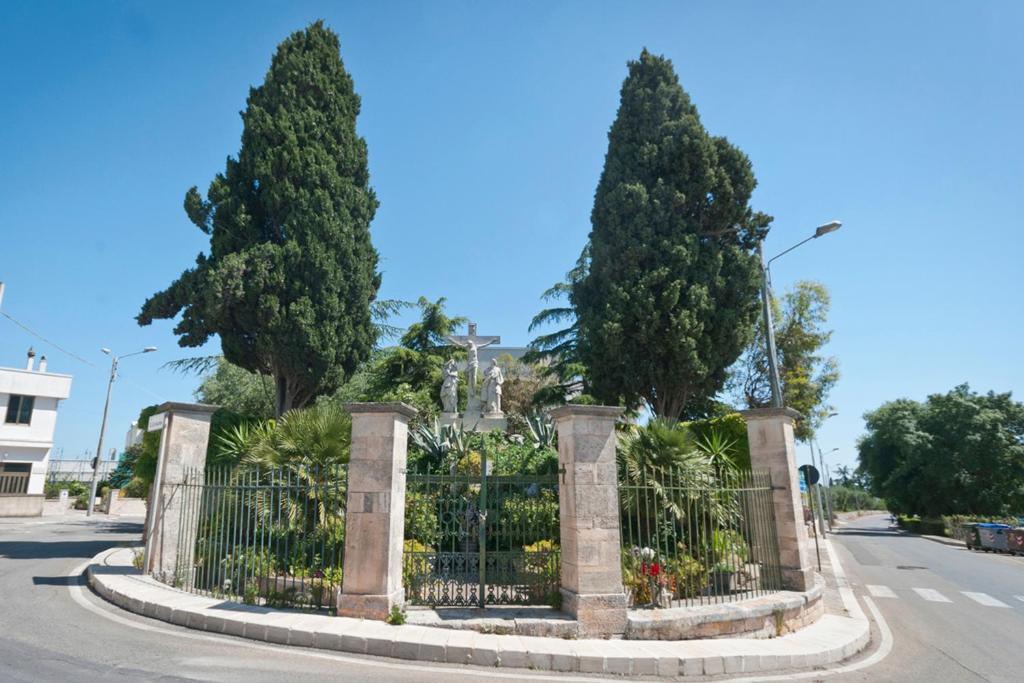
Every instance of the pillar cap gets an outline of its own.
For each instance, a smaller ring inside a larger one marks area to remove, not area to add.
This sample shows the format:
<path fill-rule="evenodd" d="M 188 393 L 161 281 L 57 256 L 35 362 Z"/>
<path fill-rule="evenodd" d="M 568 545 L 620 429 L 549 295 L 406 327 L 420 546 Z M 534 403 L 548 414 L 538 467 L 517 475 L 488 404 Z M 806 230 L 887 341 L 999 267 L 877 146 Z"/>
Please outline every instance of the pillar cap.
<path fill-rule="evenodd" d="M 157 406 L 155 414 L 164 413 L 191 413 L 210 414 L 214 413 L 221 408 L 221 406 L 198 403 L 172 402 L 165 402 Z"/>
<path fill-rule="evenodd" d="M 359 402 L 345 403 L 344 410 L 350 414 L 363 413 L 395 413 L 410 418 L 416 417 L 419 413 L 417 409 L 406 403 L 398 401 L 392 402 Z"/>
<path fill-rule="evenodd" d="M 553 419 L 558 420 L 576 416 L 585 417 L 600 417 L 613 420 L 617 419 L 623 414 L 625 409 L 619 406 L 589 405 L 568 404 L 551 410 L 549 414 Z"/>
<path fill-rule="evenodd" d="M 740 413 L 747 421 L 752 420 L 778 418 L 788 418 L 792 420 L 797 420 L 803 417 L 801 413 L 795 409 L 783 407 L 779 408 L 770 407 L 768 408 L 759 408 L 742 411 Z"/>

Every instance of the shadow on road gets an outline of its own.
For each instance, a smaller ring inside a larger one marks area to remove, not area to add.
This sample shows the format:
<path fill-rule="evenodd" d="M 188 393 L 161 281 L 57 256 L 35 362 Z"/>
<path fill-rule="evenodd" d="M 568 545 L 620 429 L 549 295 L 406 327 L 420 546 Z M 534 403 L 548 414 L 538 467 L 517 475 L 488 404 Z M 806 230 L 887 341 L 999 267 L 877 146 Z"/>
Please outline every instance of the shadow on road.
<path fill-rule="evenodd" d="M 0 558 L 20 560 L 66 558 L 90 558 L 102 551 L 111 547 L 112 542 L 101 540 L 99 541 L 8 541 L 0 542 Z"/>
<path fill-rule="evenodd" d="M 879 537 L 891 537 L 904 536 L 905 534 L 896 529 L 889 530 L 871 529 L 845 528 L 832 532 L 837 535 L 852 536 Z"/>

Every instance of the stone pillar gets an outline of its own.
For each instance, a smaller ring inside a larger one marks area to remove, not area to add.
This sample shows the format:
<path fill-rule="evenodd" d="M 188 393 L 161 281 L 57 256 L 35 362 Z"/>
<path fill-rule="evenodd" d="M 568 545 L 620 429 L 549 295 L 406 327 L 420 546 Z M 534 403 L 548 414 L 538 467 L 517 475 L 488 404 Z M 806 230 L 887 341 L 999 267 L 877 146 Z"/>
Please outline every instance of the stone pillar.
<path fill-rule="evenodd" d="M 773 488 L 773 501 L 779 550 L 783 588 L 796 591 L 806 591 L 814 585 L 813 576 L 807 544 L 807 534 L 800 495 L 793 424 L 800 415 L 797 411 L 787 408 L 764 408 L 741 412 L 746 419 L 752 468 L 769 471 Z"/>
<path fill-rule="evenodd" d="M 620 517 L 617 477 L 615 423 L 623 411 L 620 407 L 603 406 L 565 405 L 550 412 L 558 430 L 558 453 L 562 474 L 559 488 L 562 609 L 577 619 L 584 637 L 606 637 L 624 633 L 627 623 L 627 600 L 622 583 Z"/>
<path fill-rule="evenodd" d="M 338 616 L 385 619 L 393 606 L 403 607 L 402 563 L 404 531 L 408 421 L 417 414 L 416 408 L 400 402 L 382 403 L 353 403 L 345 406 L 352 417 L 352 436 L 348 476 L 343 584 L 337 607 Z"/>
<path fill-rule="evenodd" d="M 117 513 L 120 506 L 120 489 L 109 488 L 103 500 L 103 509 L 105 514 L 109 516 Z"/>
<path fill-rule="evenodd" d="M 183 491 L 181 486 L 187 471 L 201 477 L 205 467 L 211 417 L 219 407 L 201 404 L 169 402 L 159 406 L 150 420 L 149 431 L 162 430 L 156 472 L 150 493 L 145 535 L 146 543 L 143 565 L 145 572 L 164 582 L 173 583 L 179 565 L 191 568 L 196 531 L 194 519 L 191 528 L 181 528 L 181 509 L 183 505 Z M 184 549 L 188 556 L 178 558 L 179 548 Z"/>

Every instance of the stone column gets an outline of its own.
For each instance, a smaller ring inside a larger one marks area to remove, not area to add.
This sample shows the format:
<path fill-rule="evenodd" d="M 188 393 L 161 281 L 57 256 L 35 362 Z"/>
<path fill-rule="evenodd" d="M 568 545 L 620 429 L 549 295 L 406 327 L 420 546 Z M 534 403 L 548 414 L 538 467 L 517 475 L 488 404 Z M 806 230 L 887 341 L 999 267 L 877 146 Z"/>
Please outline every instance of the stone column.
<path fill-rule="evenodd" d="M 752 468 L 769 471 L 773 488 L 773 501 L 779 550 L 783 588 L 796 591 L 804 591 L 813 587 L 813 576 L 807 544 L 807 534 L 800 495 L 793 424 L 800 415 L 797 411 L 787 408 L 764 408 L 741 412 L 746 419 Z"/>
<path fill-rule="evenodd" d="M 352 417 L 352 437 L 348 475 L 345 548 L 342 590 L 338 600 L 338 616 L 385 619 L 393 606 L 403 607 L 402 562 L 404 531 L 408 421 L 417 414 L 416 408 L 400 402 L 383 403 L 353 403 L 345 406 Z"/>
<path fill-rule="evenodd" d="M 562 609 L 576 618 L 585 637 L 605 637 L 624 633 L 627 623 L 627 600 L 622 583 L 620 517 L 617 479 L 615 422 L 623 412 L 619 407 L 603 406 L 565 405 L 550 412 L 558 430 L 558 450 L 562 476 L 559 487 Z"/>
<path fill-rule="evenodd" d="M 181 520 L 184 493 L 181 486 L 187 473 L 201 477 L 205 467 L 211 417 L 219 407 L 201 404 L 169 402 L 159 406 L 150 420 L 149 431 L 162 430 L 156 472 L 150 493 L 146 527 L 146 546 L 143 566 L 145 571 L 161 581 L 173 583 L 178 567 L 192 568 L 197 520 L 193 520 L 190 527 L 182 527 Z M 179 548 L 184 549 L 186 556 L 179 558 Z"/>

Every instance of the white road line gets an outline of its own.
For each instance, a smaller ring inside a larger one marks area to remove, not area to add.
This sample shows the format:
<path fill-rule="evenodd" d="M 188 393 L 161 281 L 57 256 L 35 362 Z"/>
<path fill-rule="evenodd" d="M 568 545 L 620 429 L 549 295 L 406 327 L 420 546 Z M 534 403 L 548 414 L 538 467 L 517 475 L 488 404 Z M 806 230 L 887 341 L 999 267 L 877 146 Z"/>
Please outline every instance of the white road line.
<path fill-rule="evenodd" d="M 1024 602 L 1024 595 L 1014 595 L 1015 599 L 1020 600 L 1018 601 Z"/>
<path fill-rule="evenodd" d="M 952 601 L 936 590 L 925 588 L 913 588 L 912 590 L 925 600 L 932 602 L 947 603 L 951 603 Z"/>
<path fill-rule="evenodd" d="M 866 585 L 866 587 L 872 596 L 878 598 L 895 598 L 899 597 L 888 587 L 883 585 Z"/>
<path fill-rule="evenodd" d="M 984 606 L 1007 608 L 1010 606 L 1001 601 L 984 593 L 961 591 L 962 594 Z"/>

